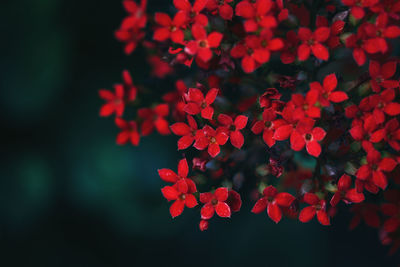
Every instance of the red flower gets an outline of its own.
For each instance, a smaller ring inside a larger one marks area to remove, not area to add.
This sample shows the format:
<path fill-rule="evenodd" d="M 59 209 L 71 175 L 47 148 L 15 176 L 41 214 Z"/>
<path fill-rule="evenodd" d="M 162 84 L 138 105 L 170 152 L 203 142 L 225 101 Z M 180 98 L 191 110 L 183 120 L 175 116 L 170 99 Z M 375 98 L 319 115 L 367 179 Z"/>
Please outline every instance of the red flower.
<path fill-rule="evenodd" d="M 120 41 L 125 43 L 125 47 L 124 50 L 126 54 L 131 54 L 136 48 L 138 44 L 145 36 L 144 28 L 146 27 L 147 21 L 146 8 L 147 4 L 147 0 L 141 0 L 140 6 L 133 1 L 129 0 L 125 0 L 123 3 L 126 11 L 130 14 L 122 21 L 120 28 L 115 32 L 115 37 Z"/>
<path fill-rule="evenodd" d="M 226 132 L 228 136 L 229 134 L 231 144 L 235 147 L 239 149 L 243 146 L 244 142 L 244 138 L 242 133 L 239 131 L 241 130 L 246 126 L 248 119 L 246 116 L 242 115 L 237 116 L 233 122 L 233 118 L 229 116 L 224 114 L 219 114 L 218 119 L 219 123 L 223 125 L 225 133 Z"/>
<path fill-rule="evenodd" d="M 274 145 L 277 139 L 274 138 L 275 133 L 276 129 L 280 128 L 282 126 L 282 130 L 287 130 L 287 132 L 279 135 L 279 140 L 283 140 L 287 139 L 290 135 L 293 126 L 289 125 L 282 119 L 276 119 L 276 114 L 274 110 L 270 109 L 265 109 L 262 115 L 262 120 L 258 121 L 253 125 L 251 129 L 254 134 L 259 134 L 263 131 L 263 139 L 266 144 L 270 147 Z"/>
<path fill-rule="evenodd" d="M 367 154 L 367 163 L 363 165 L 357 170 L 356 177 L 357 177 L 356 184 L 358 191 L 361 192 L 363 186 L 362 182 L 368 179 L 372 178 L 372 182 L 378 187 L 384 190 L 387 186 L 388 182 L 384 172 L 390 172 L 397 166 L 397 162 L 391 158 L 381 158 L 381 154 L 374 149 L 370 149 Z"/>
<path fill-rule="evenodd" d="M 260 37 L 252 35 L 246 37 L 244 41 L 237 44 L 233 47 L 230 53 L 233 58 L 242 58 L 241 64 L 243 69 L 246 73 L 252 72 L 261 65 L 269 61 L 271 53 L 271 51 L 277 51 L 283 48 L 283 43 L 282 39 L 278 38 L 273 38 L 272 31 L 266 30 L 262 32 Z"/>
<path fill-rule="evenodd" d="M 184 122 L 179 122 L 174 124 L 170 127 L 173 133 L 179 136 L 183 136 L 178 140 L 178 150 L 186 149 L 187 148 L 194 142 L 196 134 L 198 130 L 198 127 L 196 122 L 194 118 L 190 116 L 187 116 L 188 124 L 182 123 Z"/>
<path fill-rule="evenodd" d="M 233 9 L 231 5 L 228 4 L 233 2 L 233 0 L 209 0 L 207 3 L 207 9 L 211 11 L 218 11 L 219 16 L 225 20 L 231 20 L 233 15 Z"/>
<path fill-rule="evenodd" d="M 380 92 L 382 87 L 386 89 L 393 89 L 399 87 L 399 81 L 390 79 L 389 78 L 393 77 L 396 72 L 396 65 L 397 65 L 396 61 L 390 61 L 382 65 L 382 66 L 376 61 L 371 60 L 369 66 L 369 71 L 371 78 L 371 79 L 370 83 L 373 91 L 376 92 Z"/>
<path fill-rule="evenodd" d="M 311 119 L 305 118 L 299 122 L 297 126 L 293 131 L 290 137 L 291 148 L 296 151 L 301 151 L 306 145 L 306 149 L 309 154 L 315 157 L 319 156 L 321 152 L 321 147 L 318 142 L 324 139 L 326 132 L 322 128 L 318 127 L 313 128 L 315 121 Z"/>
<path fill-rule="evenodd" d="M 372 133 L 370 137 L 370 141 L 373 143 L 377 143 L 382 141 L 383 140 L 388 143 L 391 147 L 397 151 L 400 151 L 400 143 L 399 145 L 400 137 L 400 132 L 399 123 L 397 119 L 393 118 L 387 122 L 383 128 L 379 129 Z"/>
<path fill-rule="evenodd" d="M 330 203 L 333 207 L 335 206 L 342 200 L 347 204 L 354 203 L 358 203 L 363 202 L 365 198 L 363 194 L 358 192 L 355 188 L 351 189 L 351 177 L 345 174 L 343 175 L 342 175 L 338 182 L 337 189 L 337 190 L 331 199 Z"/>
<path fill-rule="evenodd" d="M 400 36 L 400 27 L 393 25 L 388 26 L 389 20 L 388 15 L 382 12 L 376 19 L 374 24 L 369 22 L 365 22 L 365 32 L 370 38 L 366 40 L 365 46 L 367 51 L 371 53 L 377 52 L 386 53 L 388 49 L 388 45 L 386 39 L 391 39 L 396 38 Z"/>
<path fill-rule="evenodd" d="M 292 98 L 291 101 L 296 107 L 295 111 L 296 117 L 302 118 L 306 116 L 313 118 L 320 118 L 321 116 L 321 108 L 316 106 L 320 94 L 318 90 L 313 90 L 308 91 L 305 97 L 303 95 L 299 94 L 292 94 Z"/>
<path fill-rule="evenodd" d="M 237 4 L 235 11 L 236 15 L 245 18 L 244 27 L 247 32 L 253 32 L 257 31 L 259 27 L 268 28 L 275 28 L 278 24 L 276 19 L 273 15 L 269 13 L 272 8 L 274 4 L 271 0 L 258 0 L 253 4 L 248 1 L 242 1 Z"/>
<path fill-rule="evenodd" d="M 158 172 L 160 178 L 166 182 L 176 183 L 178 180 L 183 179 L 187 179 L 187 176 L 189 172 L 189 168 L 186 159 L 183 159 L 179 161 L 178 166 L 178 174 L 177 174 L 173 171 L 169 169 L 163 168 L 165 169 L 159 169 Z"/>
<path fill-rule="evenodd" d="M 137 123 L 134 121 L 130 121 L 128 122 L 122 119 L 117 117 L 115 120 L 116 125 L 121 129 L 121 132 L 117 135 L 116 142 L 117 144 L 121 145 L 125 144 L 129 141 L 130 141 L 132 145 L 137 146 L 139 145 L 140 137 L 140 135 L 137 128 Z"/>
<path fill-rule="evenodd" d="M 189 179 L 180 179 L 172 186 L 166 186 L 161 189 L 163 196 L 169 201 L 175 201 L 170 207 L 170 215 L 174 218 L 180 215 L 183 211 L 185 206 L 189 208 L 193 208 L 198 204 L 196 199 L 193 194 L 197 191 L 195 184 Z"/>
<path fill-rule="evenodd" d="M 361 19 L 365 16 L 365 12 L 364 8 L 368 8 L 371 7 L 376 4 L 380 0 L 342 0 L 343 4 L 347 6 L 351 7 L 350 11 L 353 16 L 357 19 Z"/>
<path fill-rule="evenodd" d="M 229 137 L 223 130 L 224 129 L 217 129 L 217 131 L 207 125 L 205 125 L 202 130 L 197 131 L 197 133 L 195 139 L 194 147 L 199 150 L 203 150 L 208 147 L 208 152 L 211 157 L 216 157 L 220 152 L 220 145 L 224 145 L 227 141 Z"/>
<path fill-rule="evenodd" d="M 328 60 L 329 56 L 329 51 L 324 45 L 320 44 L 324 42 L 329 38 L 330 34 L 330 28 L 326 27 L 320 27 L 316 29 L 314 33 L 308 28 L 303 27 L 298 30 L 298 36 L 302 43 L 298 48 L 297 53 L 299 60 L 304 61 L 309 58 L 311 52 L 317 58 L 323 60 Z"/>
<path fill-rule="evenodd" d="M 184 34 L 181 27 L 184 26 L 187 19 L 185 12 L 179 12 L 175 15 L 172 21 L 168 14 L 158 12 L 155 15 L 155 22 L 161 26 L 155 30 L 153 36 L 154 40 L 159 41 L 164 41 L 170 38 L 174 43 L 182 44 L 184 40 Z"/>
<path fill-rule="evenodd" d="M 201 210 L 201 217 L 203 220 L 207 220 L 213 217 L 215 211 L 219 217 L 228 217 L 228 219 L 231 215 L 231 210 L 228 204 L 226 203 L 228 198 L 228 189 L 224 187 L 221 187 L 216 189 L 214 193 L 209 192 L 200 194 L 200 202 L 205 204 Z"/>
<path fill-rule="evenodd" d="M 252 210 L 253 213 L 260 213 L 267 208 L 267 212 L 269 217 L 276 223 L 280 221 L 282 217 L 282 207 L 285 208 L 289 207 L 295 199 L 291 194 L 284 192 L 278 193 L 275 187 L 271 186 L 266 187 L 263 192 L 263 197 L 258 200 L 254 206 Z"/>
<path fill-rule="evenodd" d="M 326 201 L 322 199 L 321 199 L 316 195 L 312 193 L 306 193 L 303 198 L 304 202 L 311 205 L 302 209 L 299 215 L 299 220 L 304 223 L 310 221 L 315 215 L 316 213 L 318 221 L 323 225 L 330 225 L 330 220 L 327 213 L 326 212 Z"/>
<path fill-rule="evenodd" d="M 118 84 L 114 86 L 115 94 L 108 90 L 103 89 L 99 90 L 99 94 L 101 98 L 108 102 L 102 106 L 100 110 L 100 116 L 104 117 L 109 116 L 114 113 L 119 117 L 123 115 L 125 107 L 125 103 L 133 101 L 136 99 L 137 92 L 137 88 L 133 85 L 131 77 L 128 71 L 125 70 L 123 73 L 124 84 Z"/>
<path fill-rule="evenodd" d="M 348 97 L 346 93 L 341 91 L 333 91 L 336 89 L 337 85 L 338 82 L 335 74 L 330 74 L 325 77 L 323 81 L 323 85 L 322 85 L 318 82 L 314 82 L 310 83 L 310 90 L 317 90 L 320 94 L 320 96 L 319 101 L 322 106 L 326 107 L 330 105 L 330 102 L 339 103 L 344 101 L 348 99 Z"/>
<path fill-rule="evenodd" d="M 153 108 L 154 109 L 148 108 L 142 108 L 138 110 L 138 116 L 144 120 L 141 126 L 141 132 L 143 136 L 147 136 L 147 135 L 151 134 L 155 127 L 161 135 L 166 135 L 170 134 L 169 126 L 168 122 L 165 118 L 169 113 L 169 108 L 168 104 L 160 104 Z"/>
<path fill-rule="evenodd" d="M 212 58 L 212 52 L 211 48 L 217 48 L 220 44 L 224 35 L 218 32 L 212 32 L 208 36 L 203 26 L 199 25 L 200 24 L 196 24 L 192 26 L 192 34 L 195 40 L 190 41 L 186 44 L 185 51 L 187 53 L 190 55 L 197 55 L 202 61 L 207 62 Z"/>
<path fill-rule="evenodd" d="M 352 48 L 353 50 L 353 57 L 356 62 L 359 66 L 361 66 L 365 64 L 367 58 L 366 57 L 365 51 L 372 54 L 378 52 L 378 47 L 372 46 L 367 46 L 367 43 L 364 41 L 368 38 L 365 32 L 364 27 L 360 26 L 358 29 L 356 34 L 352 34 L 346 38 L 345 43 L 346 47 L 348 48 Z"/>
<path fill-rule="evenodd" d="M 185 12 L 186 16 L 189 20 L 189 22 L 202 25 L 205 26 L 208 24 L 208 20 L 206 15 L 200 13 L 205 7 L 207 3 L 208 0 L 195 0 L 193 7 L 188 0 L 174 0 L 173 3 L 176 8 L 181 11 Z"/>
<path fill-rule="evenodd" d="M 210 106 L 214 101 L 216 98 L 218 94 L 219 90 L 215 88 L 210 89 L 206 95 L 205 98 L 203 94 L 199 89 L 195 88 L 189 88 L 188 94 L 186 95 L 186 99 L 188 102 L 184 107 L 184 111 L 189 114 L 191 115 L 195 115 L 201 113 L 201 116 L 206 119 L 211 120 L 213 116 L 214 112 L 214 109 Z"/>

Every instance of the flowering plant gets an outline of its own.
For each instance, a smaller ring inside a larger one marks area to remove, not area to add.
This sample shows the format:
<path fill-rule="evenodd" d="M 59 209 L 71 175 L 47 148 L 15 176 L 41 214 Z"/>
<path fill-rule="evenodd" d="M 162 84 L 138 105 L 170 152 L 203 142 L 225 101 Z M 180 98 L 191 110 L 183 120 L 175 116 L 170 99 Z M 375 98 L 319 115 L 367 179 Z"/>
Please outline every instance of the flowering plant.
<path fill-rule="evenodd" d="M 400 126 L 399 79 L 395 46 L 400 35 L 400 2 L 393 0 L 196 0 L 173 0 L 174 14 L 159 12 L 149 16 L 146 1 L 123 0 L 123 4 L 127 14 L 114 36 L 125 45 L 125 54 L 132 54 L 140 45 L 146 52 L 152 76 L 162 79 L 168 76 L 175 80 L 175 86 L 166 89 L 161 95 L 143 85 L 139 86 L 134 84 L 128 71 L 123 72 L 123 82 L 114 86 L 115 92 L 103 89 L 98 93 L 105 102 L 100 111 L 101 116 L 115 116 L 115 123 L 120 130 L 115 142 L 120 145 L 129 144 L 137 146 L 142 138 L 156 131 L 160 135 L 178 135 L 177 148 L 186 154 L 178 163 L 177 171 L 166 168 L 157 170 L 160 178 L 168 184 L 160 190 L 166 200 L 171 202 L 170 213 L 173 218 L 181 215 L 185 208 L 200 208 L 200 230 L 206 230 L 214 216 L 228 218 L 241 209 L 242 198 L 253 203 L 252 213 L 266 213 L 276 224 L 285 216 L 306 223 L 315 218 L 323 225 L 329 225 L 340 207 L 347 207 L 355 214 L 349 226 L 354 229 L 361 221 L 379 230 L 382 243 L 392 245 L 392 253 L 400 246 L 400 181 L 399 177 Z M 141 104 L 144 98 L 152 100 L 148 107 Z"/>

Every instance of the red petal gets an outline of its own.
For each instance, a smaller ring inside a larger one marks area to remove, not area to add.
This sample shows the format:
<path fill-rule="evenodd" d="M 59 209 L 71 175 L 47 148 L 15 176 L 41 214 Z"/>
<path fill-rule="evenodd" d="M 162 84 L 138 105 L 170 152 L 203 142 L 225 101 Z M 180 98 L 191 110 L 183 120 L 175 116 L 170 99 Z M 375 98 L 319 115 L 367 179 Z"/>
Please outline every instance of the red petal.
<path fill-rule="evenodd" d="M 194 103 L 189 103 L 185 105 L 183 110 L 187 113 L 191 115 L 195 115 L 199 113 L 200 113 L 201 110 L 198 104 Z"/>
<path fill-rule="evenodd" d="M 384 112 L 389 115 L 391 116 L 395 116 L 400 114 L 400 104 L 398 103 L 393 102 L 388 104 L 384 107 Z"/>
<path fill-rule="evenodd" d="M 178 216 L 183 213 L 184 207 L 184 201 L 180 200 L 177 200 L 171 205 L 170 209 L 170 213 L 173 218 L 177 217 Z"/>
<path fill-rule="evenodd" d="M 310 55 L 311 51 L 309 46 L 305 44 L 301 44 L 298 48 L 297 53 L 297 55 L 300 61 L 304 61 L 308 59 Z"/>
<path fill-rule="evenodd" d="M 244 142 L 244 138 L 241 132 L 239 131 L 233 131 L 235 132 L 231 132 L 230 137 L 230 141 L 233 146 L 239 149 L 243 146 Z"/>
<path fill-rule="evenodd" d="M 312 131 L 312 135 L 315 140 L 320 141 L 326 136 L 326 134 L 325 130 L 319 127 L 315 127 Z"/>
<path fill-rule="evenodd" d="M 185 197 L 185 203 L 186 207 L 191 208 L 192 208 L 198 205 L 198 203 L 195 197 L 191 194 L 186 194 Z"/>
<path fill-rule="evenodd" d="M 271 203 L 270 203 L 267 208 L 267 212 L 269 217 L 276 223 L 277 223 L 281 220 L 282 216 L 282 214 L 281 210 L 277 204 Z"/>
<path fill-rule="evenodd" d="M 262 212 L 263 211 L 267 208 L 268 201 L 267 198 L 263 197 L 264 198 L 260 198 L 255 204 L 251 211 L 252 212 L 257 214 Z"/>
<path fill-rule="evenodd" d="M 161 179 L 167 182 L 175 183 L 178 179 L 178 177 L 176 173 L 169 169 L 160 169 L 159 168 L 158 173 Z"/>
<path fill-rule="evenodd" d="M 216 88 L 212 88 L 207 94 L 205 98 L 205 102 L 209 105 L 213 103 L 215 100 L 218 94 L 219 90 Z"/>
<path fill-rule="evenodd" d="M 175 200 L 178 198 L 179 194 L 179 192 L 172 186 L 166 186 L 161 189 L 163 195 L 168 201 Z"/>
<path fill-rule="evenodd" d="M 200 193 L 200 202 L 205 203 L 206 203 L 210 202 L 213 198 L 214 195 L 212 193 L 208 192 L 204 193 Z"/>
<path fill-rule="evenodd" d="M 190 128 L 187 124 L 180 122 L 179 122 L 170 126 L 171 129 L 173 133 L 177 135 L 182 136 L 186 135 L 190 133 Z"/>
<path fill-rule="evenodd" d="M 340 91 L 335 91 L 337 92 L 332 92 L 329 96 L 328 100 L 335 103 L 339 103 L 344 101 L 348 99 L 348 95 L 344 92 Z"/>
<path fill-rule="evenodd" d="M 296 131 L 293 131 L 290 137 L 291 150 L 292 148 L 295 151 L 299 151 L 303 149 L 305 145 L 305 141 L 302 135 L 300 134 L 295 130 Z"/>
<path fill-rule="evenodd" d="M 185 159 L 183 159 L 179 161 L 178 168 L 178 173 L 182 178 L 186 178 L 188 174 L 189 170 L 187 160 Z"/>
<path fill-rule="evenodd" d="M 201 218 L 207 220 L 213 217 L 214 213 L 214 206 L 212 204 L 208 203 L 204 205 L 201 210 Z"/>
<path fill-rule="evenodd" d="M 282 126 L 275 130 L 273 137 L 275 140 L 282 141 L 287 139 L 291 135 L 293 127 L 291 124 L 286 125 Z"/>
<path fill-rule="evenodd" d="M 330 221 L 328 216 L 326 212 L 322 210 L 318 210 L 320 211 L 317 211 L 317 218 L 319 222 L 323 225 L 327 226 L 330 225 Z"/>
<path fill-rule="evenodd" d="M 364 194 L 362 193 L 357 192 L 357 190 L 355 189 L 351 189 L 346 193 L 345 198 L 349 200 L 353 203 L 359 203 L 365 200 Z"/>
<path fill-rule="evenodd" d="M 186 135 L 179 139 L 177 144 L 178 146 L 178 150 L 182 150 L 187 148 L 193 143 L 194 139 L 192 136 L 188 135 Z"/>
<path fill-rule="evenodd" d="M 380 171 L 373 171 L 372 178 L 373 183 L 380 188 L 384 190 L 386 189 L 388 182 L 386 176 Z"/>
<path fill-rule="evenodd" d="M 285 207 L 289 207 L 295 199 L 295 197 L 288 193 L 284 192 L 280 193 L 278 193 L 275 198 L 276 203 L 281 206 Z"/>
<path fill-rule="evenodd" d="M 214 32 L 210 34 L 209 33 L 208 38 L 207 37 L 209 47 L 213 48 L 217 48 L 220 44 L 221 41 L 224 35 L 218 32 Z"/>
<path fill-rule="evenodd" d="M 315 31 L 313 35 L 314 35 L 315 40 L 317 40 L 319 42 L 323 42 L 327 40 L 329 38 L 330 34 L 330 28 L 326 27 L 320 27 Z"/>
<path fill-rule="evenodd" d="M 394 159 L 390 158 L 383 158 L 379 164 L 379 168 L 384 171 L 389 172 L 390 172 L 396 167 L 397 163 Z"/>
<path fill-rule="evenodd" d="M 223 202 L 227 200 L 228 196 L 228 189 L 224 187 L 220 187 L 215 190 L 214 195 L 218 201 L 222 201 Z"/>
<path fill-rule="evenodd" d="M 313 205 L 317 205 L 315 204 L 319 203 L 319 199 L 318 196 L 312 193 L 306 193 L 303 198 L 304 202 L 306 202 L 308 204 Z"/>
<path fill-rule="evenodd" d="M 239 115 L 235 118 L 234 125 L 235 125 L 237 130 L 243 129 L 246 125 L 248 121 L 248 117 L 247 117 L 243 115 Z"/>
<path fill-rule="evenodd" d="M 201 116 L 205 119 L 212 120 L 213 115 L 214 113 L 214 109 L 211 107 L 209 106 L 201 110 Z"/>
<path fill-rule="evenodd" d="M 217 214 L 221 217 L 225 217 L 223 218 L 229 217 L 231 216 L 231 212 L 230 208 L 228 204 L 224 202 L 217 202 L 219 203 L 215 206 L 215 210 Z"/>
<path fill-rule="evenodd" d="M 310 206 L 306 207 L 302 210 L 301 211 L 299 215 L 299 220 L 304 223 L 307 222 L 308 222 L 315 216 L 316 210 L 313 206 Z"/>
<path fill-rule="evenodd" d="M 312 46 L 311 49 L 315 57 L 322 60 L 328 60 L 329 58 L 329 53 L 328 49 L 324 46 L 318 43 Z"/>
<path fill-rule="evenodd" d="M 311 141 L 306 144 L 306 149 L 309 154 L 315 157 L 317 157 L 319 156 L 321 152 L 321 148 L 320 144 L 316 141 Z"/>
<path fill-rule="evenodd" d="M 214 158 L 215 157 L 220 153 L 220 146 L 218 144 L 214 143 L 208 146 L 208 152 L 210 156 Z"/>
<path fill-rule="evenodd" d="M 334 90 L 337 86 L 338 81 L 337 80 L 336 76 L 333 72 L 333 74 L 328 75 L 324 78 L 323 82 L 323 86 L 326 91 L 330 92 Z"/>

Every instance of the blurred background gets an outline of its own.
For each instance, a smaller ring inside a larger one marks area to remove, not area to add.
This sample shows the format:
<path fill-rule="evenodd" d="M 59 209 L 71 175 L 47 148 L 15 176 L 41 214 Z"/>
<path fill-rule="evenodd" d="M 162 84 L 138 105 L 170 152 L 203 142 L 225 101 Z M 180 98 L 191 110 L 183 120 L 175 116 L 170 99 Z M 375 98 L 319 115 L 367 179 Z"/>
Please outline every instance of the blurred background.
<path fill-rule="evenodd" d="M 140 83 L 146 79 L 141 52 L 128 57 L 123 54 L 122 45 L 114 39 L 113 33 L 125 15 L 120 0 L 67 0 L 25 0 L 15 1 L 1 0 L 0 28 L 5 33 L 1 43 L 0 80 L 1 160 L 0 173 L 0 266 L 234 266 L 394 266 L 400 262 L 399 255 L 387 256 L 388 248 L 381 246 L 376 230 L 362 226 L 351 232 L 347 230 L 350 215 L 344 211 L 334 219 L 332 227 L 323 227 L 315 221 L 305 224 L 287 219 L 276 225 L 264 214 L 250 215 L 251 203 L 245 203 L 241 213 L 233 215 L 231 220 L 214 219 L 208 231 L 200 232 L 198 228 L 199 215 L 197 210 L 186 210 L 183 215 L 173 220 L 168 213 L 169 204 L 162 197 L 160 189 L 163 185 L 156 172 L 157 168 L 165 167 L 175 169 L 180 155 L 176 151 L 175 138 L 153 136 L 143 139 L 140 148 L 115 146 L 115 137 L 118 132 L 111 119 L 99 119 L 98 112 L 102 102 L 97 96 L 98 88 L 110 88 L 121 79 L 121 69 L 130 69 L 135 82 Z M 149 0 L 150 10 L 166 10 L 171 1 L 161 0 Z"/>

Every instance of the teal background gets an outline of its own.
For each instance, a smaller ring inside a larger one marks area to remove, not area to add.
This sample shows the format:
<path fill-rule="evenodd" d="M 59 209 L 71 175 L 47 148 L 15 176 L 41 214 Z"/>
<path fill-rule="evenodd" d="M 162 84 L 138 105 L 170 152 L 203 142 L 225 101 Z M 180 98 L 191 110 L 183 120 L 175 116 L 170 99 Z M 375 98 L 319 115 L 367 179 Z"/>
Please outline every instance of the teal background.
<path fill-rule="evenodd" d="M 155 135 L 144 139 L 138 149 L 130 146 L 118 147 L 115 143 L 116 129 L 111 118 L 102 119 L 97 115 L 102 102 L 96 94 L 101 87 L 111 88 L 112 84 L 121 80 L 121 70 L 126 68 L 131 71 L 134 81 L 140 84 L 148 81 L 142 50 L 130 57 L 123 54 L 121 45 L 112 36 L 125 14 L 120 1 L 37 0 L 3 1 L 0 5 L 0 26 L 2 33 L 0 71 L 0 123 L 1 127 L 0 196 L 0 266 L 269 266 L 395 266 L 399 261 L 399 254 L 387 258 L 387 248 L 380 245 L 376 230 L 361 226 L 351 233 L 347 229 L 350 215 L 342 208 L 342 214 L 333 220 L 334 227 L 325 228 L 315 221 L 305 224 L 287 219 L 276 225 L 264 214 L 250 215 L 251 203 L 245 203 L 240 213 L 233 216 L 231 220 L 213 219 L 209 230 L 203 233 L 198 230 L 199 210 L 186 210 L 183 215 L 173 220 L 168 213 L 168 204 L 162 197 L 160 189 L 163 185 L 156 172 L 157 168 L 165 167 L 175 169 L 181 155 L 176 152 L 175 137 L 159 137 Z M 151 10 L 168 10 L 168 1 L 149 0 Z"/>

